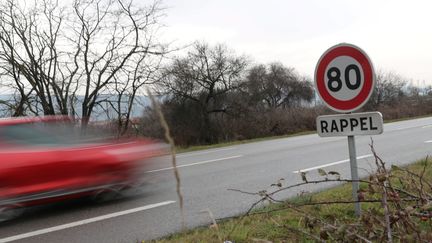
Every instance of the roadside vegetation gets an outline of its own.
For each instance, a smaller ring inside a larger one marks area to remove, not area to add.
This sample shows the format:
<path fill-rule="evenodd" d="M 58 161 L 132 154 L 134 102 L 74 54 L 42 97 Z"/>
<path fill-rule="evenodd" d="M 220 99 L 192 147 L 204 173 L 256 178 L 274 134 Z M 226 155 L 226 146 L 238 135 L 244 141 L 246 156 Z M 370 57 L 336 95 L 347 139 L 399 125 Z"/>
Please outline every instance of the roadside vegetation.
<path fill-rule="evenodd" d="M 265 137 L 252 138 L 252 139 L 237 140 L 228 142 L 223 142 L 214 144 L 206 145 L 179 146 L 176 147 L 176 151 L 179 153 L 189 152 L 202 150 L 209 149 L 221 148 L 229 146 L 258 142 L 270 140 L 275 139 L 279 139 L 304 135 L 315 134 L 317 130 L 307 130 L 309 131 L 304 131 L 285 135 Z M 404 121 L 414 119 L 418 119 L 423 118 L 430 117 L 430 114 L 425 115 L 415 116 L 398 118 L 396 119 L 384 120 L 384 123 L 388 123 Z"/>
<path fill-rule="evenodd" d="M 208 226 L 172 235 L 162 239 L 151 241 L 160 243 L 171 242 L 430 242 L 432 238 L 432 168 L 432 160 L 426 158 L 406 167 L 390 166 L 385 164 L 376 154 L 376 170 L 367 177 L 361 180 L 361 188 L 358 193 L 362 209 L 361 217 L 355 216 L 350 180 L 342 178 L 336 171 L 325 171 L 321 169 L 318 171 L 319 177 L 312 177 L 307 174 L 302 174 L 299 178 L 298 184 L 291 185 L 283 180 L 279 180 L 272 185 L 269 190 L 257 192 L 241 192 L 257 197 L 257 203 L 251 206 L 251 210 L 243 215 L 227 219 L 214 220 L 212 224 Z M 339 182 L 344 184 L 334 188 L 315 193 L 303 192 L 295 198 L 284 201 L 279 201 L 272 198 L 279 192 L 314 184 Z"/>
<path fill-rule="evenodd" d="M 205 43 L 195 43 L 185 57 L 179 57 L 166 65 L 162 72 L 162 80 L 157 87 L 163 98 L 161 108 L 166 118 L 177 146 L 184 148 L 197 145 L 201 146 L 267 137 L 283 136 L 296 133 L 316 130 L 315 120 L 317 116 L 333 113 L 329 109 L 322 105 L 313 90 L 312 81 L 309 77 L 299 74 L 295 69 L 276 62 L 267 65 L 259 64 L 252 65 L 248 63 L 246 57 L 238 56 L 231 50 L 223 45 L 210 46 Z M 432 114 L 432 91 L 431 87 L 420 88 L 413 85 L 409 79 L 392 72 L 378 71 L 375 89 L 369 101 L 360 111 L 381 111 L 385 120 L 390 120 L 429 115 Z M 156 122 L 154 109 L 148 107 L 140 121 L 139 129 L 142 133 L 152 137 L 162 137 L 162 131 L 160 125 Z"/>

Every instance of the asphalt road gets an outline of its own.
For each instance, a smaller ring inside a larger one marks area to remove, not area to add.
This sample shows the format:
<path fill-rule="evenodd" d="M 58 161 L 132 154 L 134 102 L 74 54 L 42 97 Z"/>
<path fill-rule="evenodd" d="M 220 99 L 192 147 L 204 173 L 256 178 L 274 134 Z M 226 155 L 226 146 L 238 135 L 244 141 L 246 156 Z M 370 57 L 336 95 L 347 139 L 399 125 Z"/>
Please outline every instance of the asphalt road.
<path fill-rule="evenodd" d="M 267 189 L 280 178 L 284 178 L 286 184 L 293 184 L 301 181 L 298 170 L 309 170 L 307 177 L 318 178 L 317 167 L 340 172 L 342 177 L 349 178 L 347 137 L 321 138 L 314 134 L 267 141 L 181 154 L 177 156 L 184 200 L 186 225 L 188 228 L 200 225 L 209 224 L 211 220 L 207 211 L 211 211 L 216 219 L 240 214 L 246 211 L 259 197 L 239 193 L 227 189 L 237 189 L 254 192 Z M 181 230 L 181 218 L 173 173 L 169 163 L 166 161 L 148 169 L 146 176 L 152 183 L 143 189 L 140 195 L 123 200 L 104 204 L 93 204 L 85 200 L 81 200 L 32 209 L 18 219 L 0 225 L 0 242 L 133 242 L 160 237 Z M 401 165 L 423 158 L 432 153 L 432 117 L 385 124 L 384 134 L 372 137 L 377 152 L 389 166 L 393 163 Z M 356 137 L 358 164 L 360 175 L 365 175 L 374 168 L 374 161 L 369 147 L 371 137 Z M 279 198 L 285 198 L 298 194 L 299 190 L 279 194 Z M 314 190 L 318 188 L 303 188 L 302 190 Z"/>

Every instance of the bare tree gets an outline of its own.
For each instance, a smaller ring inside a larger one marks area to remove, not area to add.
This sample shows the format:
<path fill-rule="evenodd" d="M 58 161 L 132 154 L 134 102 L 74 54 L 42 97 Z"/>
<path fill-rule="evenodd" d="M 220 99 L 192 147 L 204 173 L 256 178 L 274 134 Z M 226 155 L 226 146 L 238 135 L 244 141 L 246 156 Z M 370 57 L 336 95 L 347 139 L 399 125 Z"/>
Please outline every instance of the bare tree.
<path fill-rule="evenodd" d="M 391 104 L 396 105 L 405 95 L 403 88 L 406 86 L 407 82 L 403 77 L 393 72 L 385 72 L 381 70 L 377 72 L 376 79 L 376 84 L 374 90 L 365 108 L 371 108 L 375 109 L 382 105 L 389 105 Z"/>
<path fill-rule="evenodd" d="M 124 135 L 129 129 L 134 104 L 146 101 L 138 100 L 136 99 L 139 94 L 144 95 L 141 88 L 146 85 L 154 85 L 158 80 L 157 75 L 163 56 L 161 55 L 159 59 L 155 59 L 147 60 L 146 55 L 137 56 L 137 58 L 133 64 L 126 67 L 118 74 L 123 78 L 124 82 L 114 82 L 111 88 L 114 92 L 114 96 L 107 101 L 112 109 L 113 109 L 116 116 L 115 118 L 119 135 Z M 139 104 L 143 107 L 147 104 Z M 113 78 L 117 80 L 117 75 Z"/>
<path fill-rule="evenodd" d="M 0 5 L 0 46 L 1 44 L 0 61 L 2 64 L 3 74 L 9 77 L 9 87 L 13 85 L 20 97 L 17 103 L 14 115 L 23 115 L 24 105 L 29 106 L 28 102 L 34 91 L 42 107 L 44 114 L 56 114 L 56 107 L 63 114 L 67 114 L 67 107 L 64 106 L 65 101 L 63 96 L 64 92 L 63 87 L 57 83 L 58 78 L 59 58 L 61 54 L 56 48 L 60 29 L 63 19 L 62 9 L 55 2 L 45 1 L 28 8 L 19 5 L 17 1 L 11 0 L 7 0 Z"/>
<path fill-rule="evenodd" d="M 133 66 L 136 61 L 141 63 L 151 55 L 161 55 L 163 52 L 162 46 L 154 43 L 151 37 L 155 27 L 158 23 L 160 9 L 158 1 L 144 8 L 137 8 L 132 5 L 132 2 L 126 3 L 120 0 L 114 1 L 84 1 L 76 0 L 74 3 L 74 10 L 76 19 L 75 24 L 76 39 L 72 39 L 78 45 L 81 50 L 79 57 L 82 62 L 83 75 L 79 79 L 79 90 L 83 91 L 84 95 L 82 103 L 82 118 L 90 117 L 95 106 L 102 101 L 98 100 L 100 93 L 110 93 L 110 84 L 116 83 L 118 85 L 120 81 L 128 83 L 131 76 L 124 72 L 121 72 L 129 66 Z M 141 75 L 136 73 L 135 78 Z M 88 121 L 84 119 L 84 125 Z M 134 80 L 133 84 L 138 83 Z"/>
<path fill-rule="evenodd" d="M 212 142 L 214 139 L 212 132 L 211 115 L 219 113 L 227 113 L 227 105 L 224 101 L 224 98 L 227 93 L 239 87 L 241 83 L 243 72 L 247 65 L 247 61 L 245 57 L 235 55 L 225 46 L 220 44 L 212 47 L 205 43 L 195 43 L 192 48 L 188 53 L 186 57 L 180 58 L 175 58 L 173 62 L 166 68 L 163 79 L 163 87 L 166 91 L 172 104 L 176 103 L 179 107 L 183 107 L 187 103 L 190 110 L 194 110 L 199 113 L 194 115 L 195 123 L 201 124 L 200 129 L 203 133 L 204 142 Z"/>
<path fill-rule="evenodd" d="M 160 2 L 156 1 L 144 6 L 139 6 L 128 0 L 76 0 L 70 5 L 60 6 L 57 1 L 50 0 L 38 1 L 33 4 L 21 5 L 15 0 L 6 0 L 0 7 L 0 61 L 2 65 L 2 87 L 11 87 L 18 98 L 14 107 L 16 115 L 24 115 L 25 106 L 37 109 L 35 102 L 41 105 L 44 114 L 68 114 L 82 116 L 84 128 L 96 107 L 107 100 L 100 96 L 117 92 L 111 88 L 121 87 L 125 90 L 132 90 L 132 95 L 128 99 L 131 107 L 139 89 L 148 82 L 144 81 L 146 65 L 154 72 L 165 49 L 155 37 L 162 11 Z M 150 60 L 156 56 L 156 62 Z"/>
<path fill-rule="evenodd" d="M 245 87 L 247 92 L 251 95 L 252 99 L 258 104 L 263 103 L 268 107 L 274 108 L 285 107 L 290 107 L 295 105 L 299 105 L 302 101 L 309 102 L 313 99 L 313 91 L 312 84 L 308 79 L 297 74 L 294 68 L 289 68 L 285 67 L 280 63 L 272 63 L 267 66 L 263 65 L 258 65 L 251 68 L 248 73 Z"/>

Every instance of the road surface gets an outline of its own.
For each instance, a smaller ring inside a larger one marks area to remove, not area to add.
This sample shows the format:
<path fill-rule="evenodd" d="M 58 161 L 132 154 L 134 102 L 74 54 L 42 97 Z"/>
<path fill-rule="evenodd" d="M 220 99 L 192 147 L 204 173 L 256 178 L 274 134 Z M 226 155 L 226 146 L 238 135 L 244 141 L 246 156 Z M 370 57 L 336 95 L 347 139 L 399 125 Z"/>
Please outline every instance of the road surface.
<path fill-rule="evenodd" d="M 211 219 L 206 211 L 210 210 L 216 218 L 221 218 L 241 214 L 260 198 L 228 190 L 235 189 L 256 192 L 267 188 L 281 178 L 285 178 L 284 183 L 291 184 L 302 181 L 297 171 L 307 171 L 310 178 L 318 177 L 317 168 L 341 172 L 342 177 L 349 178 L 349 168 L 347 142 L 347 137 L 321 138 L 314 134 L 266 141 L 180 154 L 177 156 L 184 200 L 186 224 L 188 228 L 211 223 Z M 146 176 L 154 183 L 142 189 L 142 194 L 124 200 L 102 204 L 93 204 L 82 200 L 32 209 L 18 219 L 0 225 L 0 242 L 134 242 L 161 237 L 181 230 L 181 219 L 172 168 L 166 162 L 148 170 Z M 392 123 L 384 125 L 384 134 L 372 137 L 376 151 L 389 165 L 393 163 L 401 165 L 423 158 L 432 153 L 432 117 Z M 374 161 L 369 147 L 371 137 L 356 137 L 358 164 L 360 175 L 365 175 L 374 168 Z M 300 191 L 291 191 L 278 196 L 284 198 L 295 195 Z"/>

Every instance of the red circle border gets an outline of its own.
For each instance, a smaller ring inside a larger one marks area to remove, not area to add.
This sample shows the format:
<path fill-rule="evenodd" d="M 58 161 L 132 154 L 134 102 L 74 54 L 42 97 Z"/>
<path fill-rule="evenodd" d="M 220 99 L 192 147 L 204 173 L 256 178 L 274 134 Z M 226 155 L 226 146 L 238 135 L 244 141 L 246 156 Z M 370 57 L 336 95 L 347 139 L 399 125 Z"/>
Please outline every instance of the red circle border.
<path fill-rule="evenodd" d="M 315 74 L 315 85 L 322 100 L 331 108 L 340 112 L 349 112 L 358 109 L 365 104 L 373 91 L 374 81 L 374 72 L 372 64 L 366 53 L 356 46 L 347 44 L 341 44 L 329 48 L 323 55 L 318 62 Z M 330 62 L 340 56 L 348 56 L 353 58 L 362 66 L 364 77 L 364 84 L 359 94 L 350 100 L 340 100 L 333 97 L 328 91 L 325 86 L 325 70 Z"/>

